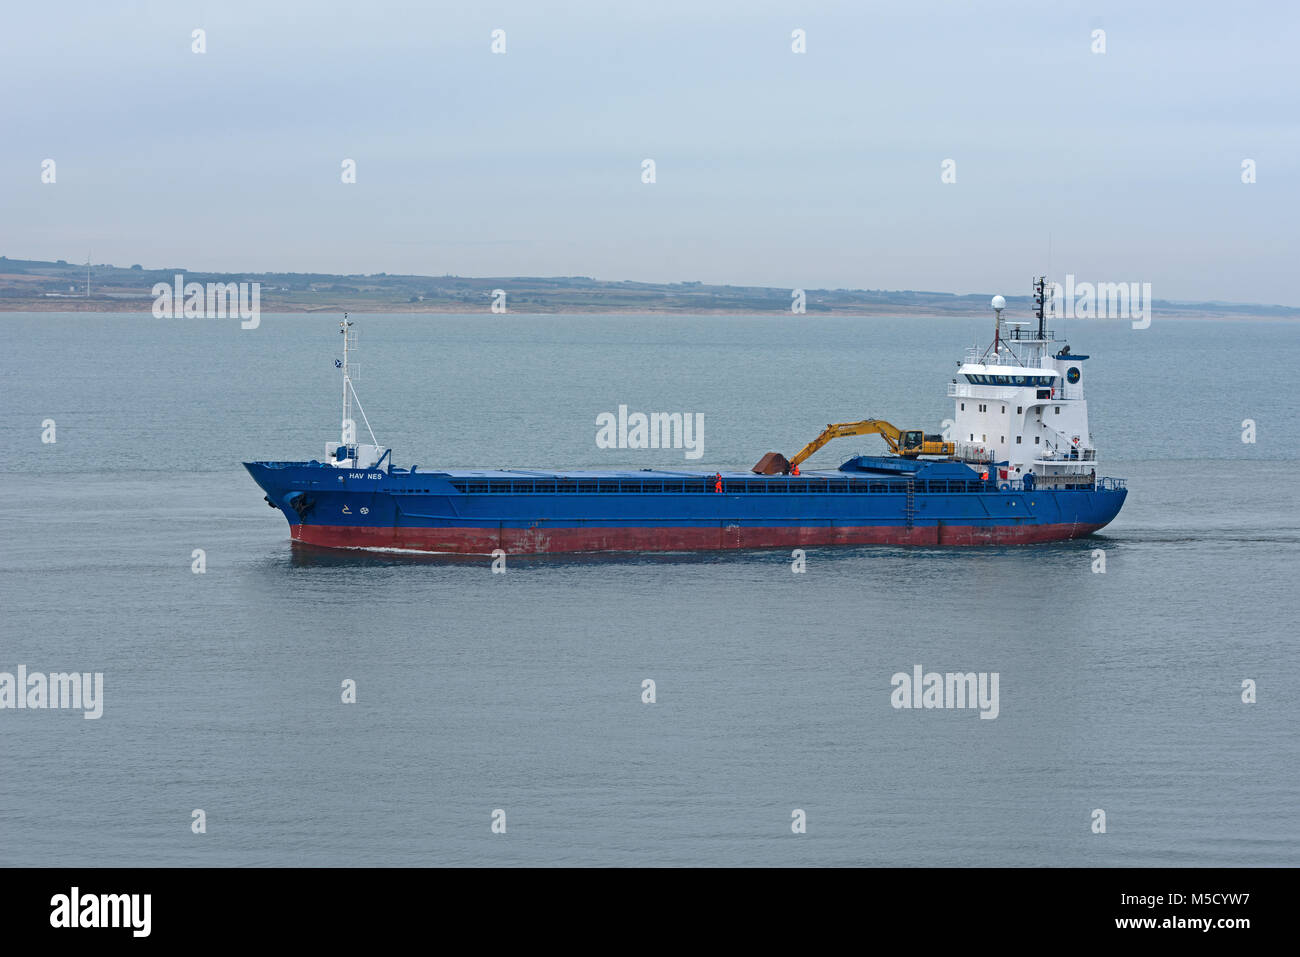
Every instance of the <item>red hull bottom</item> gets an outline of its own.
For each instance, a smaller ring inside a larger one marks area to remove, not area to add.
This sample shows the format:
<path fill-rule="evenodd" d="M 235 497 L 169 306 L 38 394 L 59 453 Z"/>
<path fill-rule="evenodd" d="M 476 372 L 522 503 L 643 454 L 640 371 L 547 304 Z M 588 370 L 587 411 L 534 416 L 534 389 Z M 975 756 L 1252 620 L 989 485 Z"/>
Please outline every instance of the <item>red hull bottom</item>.
<path fill-rule="evenodd" d="M 293 539 L 314 545 L 343 548 L 382 548 L 454 553 L 489 554 L 499 548 L 510 554 L 619 551 L 676 551 L 805 547 L 843 545 L 973 546 L 1031 544 L 1083 537 L 1097 531 L 1102 525 L 1054 524 L 986 526 L 939 525 L 908 528 L 896 526 L 835 527 L 662 527 L 504 528 L 498 529 L 415 527 L 381 527 L 302 525 L 292 526 Z"/>

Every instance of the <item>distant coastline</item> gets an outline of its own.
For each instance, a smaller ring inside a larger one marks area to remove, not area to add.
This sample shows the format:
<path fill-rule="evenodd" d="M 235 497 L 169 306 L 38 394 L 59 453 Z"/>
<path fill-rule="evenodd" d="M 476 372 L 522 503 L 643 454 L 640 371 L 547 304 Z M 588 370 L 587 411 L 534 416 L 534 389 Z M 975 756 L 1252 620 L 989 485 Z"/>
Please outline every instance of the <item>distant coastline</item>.
<path fill-rule="evenodd" d="M 87 264 L 22 260 L 0 257 L 0 312 L 99 312 L 150 313 L 154 302 L 151 290 L 156 283 L 173 283 L 177 274 L 197 283 L 260 282 L 262 313 L 328 313 L 489 314 L 496 290 L 504 290 L 509 314 L 791 315 L 794 288 L 715 285 L 696 282 L 656 283 L 599 280 L 586 277 L 487 277 L 273 273 L 214 273 L 176 267 L 149 269 L 101 264 L 89 266 L 89 297 L 87 293 Z M 803 289 L 804 317 L 901 316 L 931 317 L 984 315 L 994 292 L 1006 295 L 1009 312 L 1028 315 L 1033 308 L 1028 295 L 1007 295 L 1007 289 L 967 295 L 911 290 Z M 1300 320 L 1300 308 L 1258 304 L 1156 300 L 1152 304 L 1152 318 Z"/>

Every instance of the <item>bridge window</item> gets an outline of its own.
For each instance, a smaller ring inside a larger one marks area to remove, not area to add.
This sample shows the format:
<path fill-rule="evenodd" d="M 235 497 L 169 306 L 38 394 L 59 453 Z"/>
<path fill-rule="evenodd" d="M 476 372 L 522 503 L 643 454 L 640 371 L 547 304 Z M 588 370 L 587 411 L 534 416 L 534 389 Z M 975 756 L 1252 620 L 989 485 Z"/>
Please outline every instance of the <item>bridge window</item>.
<path fill-rule="evenodd" d="M 1016 436 L 1016 444 L 1021 444 L 1022 440 L 1022 436 Z"/>

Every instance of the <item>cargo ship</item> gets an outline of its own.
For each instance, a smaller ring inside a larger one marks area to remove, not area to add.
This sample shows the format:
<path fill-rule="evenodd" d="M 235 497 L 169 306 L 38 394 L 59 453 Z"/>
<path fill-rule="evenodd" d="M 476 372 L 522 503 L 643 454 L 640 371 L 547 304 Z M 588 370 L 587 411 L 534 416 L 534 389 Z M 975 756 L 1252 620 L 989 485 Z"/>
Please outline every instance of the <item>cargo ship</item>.
<path fill-rule="evenodd" d="M 430 469 L 394 466 L 390 450 L 376 441 L 353 385 L 354 328 L 346 313 L 342 323 L 343 430 L 340 442 L 328 442 L 323 460 L 245 462 L 268 504 L 286 517 L 293 540 L 318 546 L 480 554 L 778 548 L 851 545 L 961 546 L 1026 544 L 1072 539 L 1092 534 L 1116 518 L 1127 495 L 1124 479 L 1097 476 L 1098 457 L 1088 425 L 1083 369 L 1088 356 L 1074 353 L 1045 326 L 1046 281 L 1034 281 L 1035 323 L 1003 321 L 1004 298 L 993 298 L 994 334 L 990 346 L 970 350 L 946 389 L 955 404 L 950 427 L 943 435 L 896 427 L 881 418 L 831 424 L 791 458 L 771 451 L 748 471 L 704 472 L 658 470 Z M 803 461 L 835 437 L 880 435 L 888 454 L 852 456 L 835 469 L 801 470 Z M 357 443 L 353 405 L 360 412 L 371 443 Z"/>

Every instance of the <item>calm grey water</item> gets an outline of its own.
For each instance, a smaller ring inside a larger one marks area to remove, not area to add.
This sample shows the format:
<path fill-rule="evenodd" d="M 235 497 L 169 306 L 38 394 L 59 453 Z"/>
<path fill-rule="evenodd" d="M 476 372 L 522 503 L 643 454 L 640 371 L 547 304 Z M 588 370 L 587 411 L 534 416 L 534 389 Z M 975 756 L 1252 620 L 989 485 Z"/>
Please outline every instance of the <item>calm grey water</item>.
<path fill-rule="evenodd" d="M 0 711 L 0 865 L 698 864 L 1300 865 L 1297 614 L 1300 325 L 1276 323 L 1071 322 L 1065 330 L 1081 353 L 1104 474 L 1128 477 L 1131 497 L 1118 520 L 1095 539 L 1047 547 L 966 550 L 810 549 L 806 574 L 792 574 L 788 552 L 513 560 L 503 576 L 478 559 L 300 551 L 238 463 L 245 458 L 316 458 L 338 429 L 337 317 L 265 317 L 260 328 L 132 316 L 3 315 L 5 456 L 0 464 L 0 671 L 103 671 L 104 717 L 57 711 Z M 431 466 L 747 467 L 768 449 L 796 450 L 827 422 L 881 415 L 903 426 L 936 426 L 952 409 L 943 391 L 964 348 L 988 333 L 987 320 L 476 317 L 360 317 L 360 395 L 378 435 L 401 463 Z M 704 412 L 706 454 L 694 464 L 677 452 L 597 450 L 594 417 L 623 403 L 634 410 Z M 890 677 L 919 663 L 927 670 L 999 672 L 1001 713 L 892 709 Z M 813 465 L 881 447 L 866 438 L 833 443 Z M 807 811 L 807 834 L 790 833 L 794 808 Z M 657 704 L 641 703 L 642 679 L 657 682 Z M 1242 704 L 1241 683 L 1258 682 L 1258 704 Z M 357 681 L 357 704 L 339 700 L 345 678 Z M 207 834 L 191 833 L 193 809 L 206 811 Z M 495 808 L 506 810 L 507 834 L 489 830 Z M 1256 420 L 1258 442 L 1241 442 L 1243 419 Z M 206 550 L 206 574 L 191 573 L 193 549 Z M 57 422 L 57 443 L 40 442 L 45 418 Z M 1090 832 L 1095 808 L 1107 812 L 1107 833 Z M 1097 547 L 1106 549 L 1106 574 L 1090 571 Z"/>

